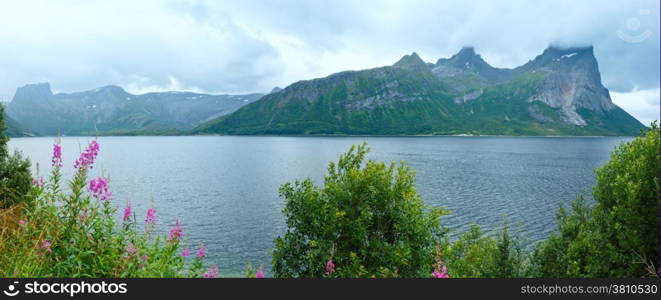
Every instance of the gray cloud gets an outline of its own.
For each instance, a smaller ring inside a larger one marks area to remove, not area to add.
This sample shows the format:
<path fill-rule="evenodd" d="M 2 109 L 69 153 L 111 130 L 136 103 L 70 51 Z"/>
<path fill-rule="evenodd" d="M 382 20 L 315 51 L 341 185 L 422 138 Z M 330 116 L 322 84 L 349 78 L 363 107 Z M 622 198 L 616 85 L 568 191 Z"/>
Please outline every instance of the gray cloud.
<path fill-rule="evenodd" d="M 415 51 L 428 61 L 450 56 L 465 45 L 473 45 L 490 64 L 501 67 L 514 67 L 531 59 L 551 43 L 565 45 L 594 45 L 605 86 L 620 94 L 646 90 L 659 91 L 659 1 L 549 1 L 367 1 L 331 0 L 307 1 L 245 0 L 235 1 L 19 1 L 3 4 L 0 18 L 0 99 L 9 100 L 18 85 L 49 80 L 57 91 L 71 91 L 89 89 L 108 84 L 120 85 L 134 92 L 173 89 L 237 93 L 269 90 L 274 86 L 285 86 L 298 80 L 324 76 L 342 70 L 368 68 L 391 64 L 404 54 Z M 626 37 L 650 36 L 639 42 L 626 42 L 618 31 Z M 642 108 L 648 107 L 644 99 L 628 97 Z"/>

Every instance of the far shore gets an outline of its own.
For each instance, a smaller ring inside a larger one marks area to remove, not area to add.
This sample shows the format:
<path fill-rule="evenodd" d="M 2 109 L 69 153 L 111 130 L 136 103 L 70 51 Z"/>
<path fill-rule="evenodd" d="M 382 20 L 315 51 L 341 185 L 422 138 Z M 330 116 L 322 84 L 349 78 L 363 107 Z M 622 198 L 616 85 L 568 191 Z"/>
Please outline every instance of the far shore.
<path fill-rule="evenodd" d="M 137 135 L 131 134 L 119 135 L 112 134 L 108 135 L 63 135 L 59 137 L 183 137 L 192 137 L 196 136 L 217 137 L 227 136 L 236 137 L 465 137 L 469 138 L 474 137 L 511 137 L 532 138 L 536 137 L 543 138 L 595 138 L 618 137 L 629 137 L 633 138 L 637 136 L 604 135 L 526 135 L 494 135 L 454 134 L 416 134 L 394 135 L 346 134 L 282 134 L 278 135 L 274 134 L 235 135 L 213 134 L 192 134 L 170 135 L 161 135 L 153 134 Z M 54 136 L 33 136 L 11 137 L 11 139 L 18 138 L 33 138 L 58 137 L 53 135 Z"/>

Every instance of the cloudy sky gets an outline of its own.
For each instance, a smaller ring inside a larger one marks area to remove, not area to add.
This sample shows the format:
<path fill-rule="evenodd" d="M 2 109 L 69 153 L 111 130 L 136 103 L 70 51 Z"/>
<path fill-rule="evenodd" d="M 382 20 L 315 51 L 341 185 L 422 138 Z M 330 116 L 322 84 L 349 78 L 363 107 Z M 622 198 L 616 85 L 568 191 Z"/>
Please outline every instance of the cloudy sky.
<path fill-rule="evenodd" d="M 594 45 L 604 84 L 611 92 L 613 100 L 644 123 L 659 118 L 659 4 L 658 0 L 620 1 L 438 1 L 358 1 L 354 0 L 246 1 L 37 1 L 15 0 L 0 3 L 0 100 L 9 101 L 18 86 L 38 82 L 50 82 L 54 92 L 68 92 L 90 89 L 109 84 L 119 85 L 134 93 L 169 90 L 185 90 L 215 93 L 267 92 L 275 86 L 283 87 L 299 80 L 325 76 L 338 71 L 362 69 L 392 64 L 403 55 L 415 51 L 425 60 L 433 62 L 442 57 L 449 57 L 465 45 L 471 45 L 491 64 L 498 67 L 513 67 L 523 64 L 552 44 L 569 46 Z"/>

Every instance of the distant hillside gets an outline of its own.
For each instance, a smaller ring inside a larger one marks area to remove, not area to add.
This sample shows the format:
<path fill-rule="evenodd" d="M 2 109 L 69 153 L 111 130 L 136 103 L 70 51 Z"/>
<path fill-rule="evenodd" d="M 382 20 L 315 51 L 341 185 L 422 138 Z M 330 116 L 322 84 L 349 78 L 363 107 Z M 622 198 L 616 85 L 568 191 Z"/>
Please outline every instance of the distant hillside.
<path fill-rule="evenodd" d="M 36 136 L 36 133 L 26 129 L 20 124 L 15 120 L 10 117 L 5 113 L 4 116 L 4 120 L 6 128 L 4 132 L 4 134 L 10 137 L 17 137 Z"/>
<path fill-rule="evenodd" d="M 23 126 L 41 135 L 54 135 L 58 133 L 65 135 L 122 134 L 130 134 L 136 132 L 174 132 L 189 130 L 202 123 L 232 112 L 239 108 L 260 98 L 264 94 L 228 95 L 214 95 L 186 92 L 168 92 L 133 95 L 116 86 L 107 86 L 83 92 L 53 94 L 48 83 L 26 85 L 17 89 L 15 96 L 7 106 L 7 114 Z"/>
<path fill-rule="evenodd" d="M 440 59 L 435 63 L 426 63 L 416 54 L 407 55 L 393 65 L 369 70 L 341 72 L 324 78 L 296 82 L 282 90 L 275 91 L 229 115 L 223 116 L 197 127 L 193 132 L 201 134 L 363 134 L 389 135 L 424 134 L 540 135 L 637 135 L 645 126 L 612 102 L 608 90 L 602 85 L 597 63 L 592 47 L 576 48 L 564 48 L 550 47 L 534 59 L 522 66 L 512 69 L 494 68 L 487 63 L 469 46 L 450 58 Z"/>

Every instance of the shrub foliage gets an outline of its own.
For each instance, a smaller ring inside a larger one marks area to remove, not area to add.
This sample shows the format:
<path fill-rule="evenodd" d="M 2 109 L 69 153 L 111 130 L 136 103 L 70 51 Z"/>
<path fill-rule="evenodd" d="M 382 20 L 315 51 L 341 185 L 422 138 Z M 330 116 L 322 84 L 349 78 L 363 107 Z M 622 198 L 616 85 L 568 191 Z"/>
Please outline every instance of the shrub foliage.
<path fill-rule="evenodd" d="M 590 209 L 582 195 L 573 200 L 571 213 L 560 207 L 558 214 L 558 231 L 536 247 L 533 258 L 537 276 L 546 277 L 638 277 L 652 275 L 658 272 L 659 263 L 659 128 L 655 122 L 651 129 L 631 142 L 621 144 L 613 152 L 609 161 L 604 165 L 596 170 L 597 182 L 593 189 L 592 194 L 596 204 Z"/>
<path fill-rule="evenodd" d="M 31 188 L 32 176 L 30 172 L 30 162 L 22 157 L 20 153 L 16 152 L 10 155 L 7 144 L 9 140 L 7 136 L 3 134 L 6 128 L 4 121 L 4 107 L 0 104 L 0 209 L 9 207 L 12 205 L 31 200 L 27 196 Z"/>
<path fill-rule="evenodd" d="M 309 179 L 284 184 L 280 189 L 280 195 L 287 201 L 283 212 L 287 220 L 288 229 L 284 236 L 276 238 L 272 260 L 275 277 L 320 277 L 324 276 L 341 277 L 430 277 L 435 262 L 434 254 L 443 234 L 439 218 L 447 212 L 442 208 L 425 208 L 414 186 L 414 173 L 402 163 L 388 165 L 370 160 L 365 161 L 365 155 L 369 150 L 366 144 L 354 146 L 335 163 L 330 163 L 323 187 L 318 187 Z M 329 263 L 336 267 L 329 269 Z"/>

